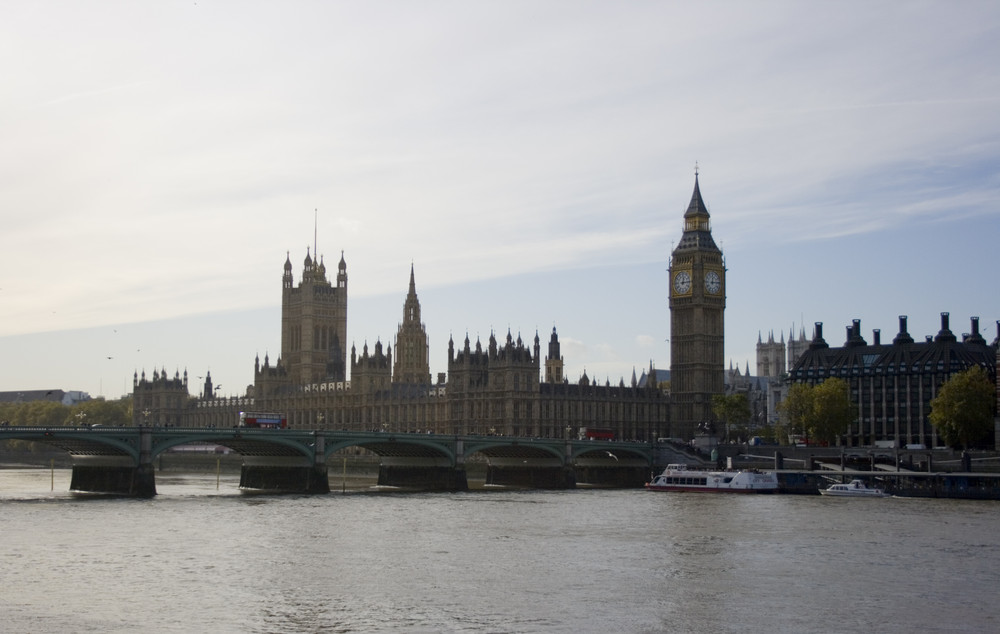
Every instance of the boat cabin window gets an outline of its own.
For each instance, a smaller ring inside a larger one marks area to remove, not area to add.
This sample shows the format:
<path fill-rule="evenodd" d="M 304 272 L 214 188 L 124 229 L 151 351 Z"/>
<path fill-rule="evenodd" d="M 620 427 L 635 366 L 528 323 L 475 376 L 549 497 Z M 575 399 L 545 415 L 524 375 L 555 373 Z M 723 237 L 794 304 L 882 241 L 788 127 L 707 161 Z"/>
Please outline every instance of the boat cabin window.
<path fill-rule="evenodd" d="M 690 485 L 707 486 L 707 478 L 703 477 L 669 477 L 665 479 L 668 484 L 679 485 Z"/>

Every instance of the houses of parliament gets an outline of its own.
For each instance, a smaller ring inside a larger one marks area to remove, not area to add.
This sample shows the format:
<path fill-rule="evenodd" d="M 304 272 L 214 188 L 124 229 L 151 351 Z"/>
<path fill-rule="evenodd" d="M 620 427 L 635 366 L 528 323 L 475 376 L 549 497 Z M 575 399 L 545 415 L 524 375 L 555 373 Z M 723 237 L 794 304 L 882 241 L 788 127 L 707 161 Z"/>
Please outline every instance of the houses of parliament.
<path fill-rule="evenodd" d="M 286 257 L 281 280 L 281 351 L 278 359 L 255 359 L 254 382 L 243 397 L 215 398 L 210 373 L 199 396 L 190 396 L 187 372 L 169 377 L 165 371 L 135 373 L 133 384 L 133 424 L 140 425 L 207 427 L 233 427 L 241 411 L 280 412 L 286 416 L 290 428 L 498 435 L 557 438 L 578 436 L 582 429 L 597 429 L 621 439 L 650 440 L 661 437 L 692 438 L 699 423 L 710 419 L 710 395 L 723 392 L 723 312 L 725 305 L 725 270 L 721 253 L 712 239 L 707 208 L 702 199 L 696 174 L 694 192 L 685 215 L 683 235 L 671 257 L 670 272 L 671 349 L 673 390 L 654 367 L 616 385 L 591 381 L 586 373 L 574 384 L 566 380 L 557 329 L 553 328 L 544 347 L 538 332 L 529 343 L 511 334 L 490 333 L 488 341 L 448 340 L 447 372 L 432 378 L 429 368 L 429 351 L 413 267 L 394 344 L 347 348 L 348 274 L 343 253 L 334 274 L 308 248 L 297 285 L 290 256 Z"/>

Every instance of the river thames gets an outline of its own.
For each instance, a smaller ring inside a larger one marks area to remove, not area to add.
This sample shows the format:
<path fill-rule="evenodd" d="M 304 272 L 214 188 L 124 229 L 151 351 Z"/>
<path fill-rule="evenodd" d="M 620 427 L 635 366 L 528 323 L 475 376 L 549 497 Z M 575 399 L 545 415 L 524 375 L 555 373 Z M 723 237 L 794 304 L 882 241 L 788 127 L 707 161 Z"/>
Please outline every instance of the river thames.
<path fill-rule="evenodd" d="M 1000 567 L 1000 502 L 916 499 L 831 499 L 819 496 L 740 496 L 656 493 L 641 490 L 475 491 L 464 493 L 373 493 L 358 491 L 318 496 L 245 495 L 238 491 L 238 476 L 157 474 L 159 495 L 150 500 L 74 496 L 68 492 L 69 470 L 0 469 L 0 516 L 3 631 L 8 632 L 764 632 L 991 632 L 1000 630 L 1000 609 L 995 601 Z"/>

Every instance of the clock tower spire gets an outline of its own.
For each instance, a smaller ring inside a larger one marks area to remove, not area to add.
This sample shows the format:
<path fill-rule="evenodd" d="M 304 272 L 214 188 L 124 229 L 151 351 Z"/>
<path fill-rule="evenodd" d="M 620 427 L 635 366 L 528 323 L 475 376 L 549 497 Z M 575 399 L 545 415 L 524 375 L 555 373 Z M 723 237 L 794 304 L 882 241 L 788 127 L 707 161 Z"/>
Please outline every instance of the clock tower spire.
<path fill-rule="evenodd" d="M 671 435 L 688 439 L 704 424 L 712 424 L 711 396 L 724 393 L 724 349 L 725 265 L 723 255 L 712 237 L 709 212 L 701 194 L 696 165 L 694 190 L 684 218 L 683 235 L 670 257 L 669 270 L 670 343 L 671 351 Z"/>

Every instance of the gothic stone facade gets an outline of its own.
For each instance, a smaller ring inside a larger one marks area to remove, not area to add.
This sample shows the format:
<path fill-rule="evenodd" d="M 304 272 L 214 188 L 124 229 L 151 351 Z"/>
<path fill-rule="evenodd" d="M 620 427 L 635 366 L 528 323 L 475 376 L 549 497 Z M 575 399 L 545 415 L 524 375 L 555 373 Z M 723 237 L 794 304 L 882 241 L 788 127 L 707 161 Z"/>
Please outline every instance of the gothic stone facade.
<path fill-rule="evenodd" d="M 537 333 L 531 348 L 509 332 L 501 345 L 492 333 L 486 348 L 466 338 L 461 348 L 448 341 L 448 376 L 432 383 L 428 360 L 429 348 L 411 266 L 409 288 L 393 348 L 378 341 L 370 350 L 366 342 L 360 354 L 351 346 L 349 381 L 343 368 L 341 341 L 346 340 L 346 264 L 341 257 L 336 287 L 327 282 L 322 260 L 318 264 L 307 254 L 299 287 L 293 287 L 290 259 L 286 259 L 282 284 L 282 354 L 273 364 L 268 355 L 255 361 L 254 384 L 245 398 L 215 399 L 209 382 L 201 399 L 187 396 L 187 380 L 168 381 L 157 372 L 152 381 L 135 379 L 135 393 L 148 414 L 135 414 L 134 423 L 232 427 L 241 410 L 278 411 L 286 415 L 291 428 L 552 437 L 578 436 L 580 428 L 610 429 L 619 438 L 649 440 L 669 434 L 669 395 L 654 382 L 617 386 L 592 384 L 586 374 L 577 385 L 565 381 L 557 334 L 554 328 L 545 365 L 546 381 L 541 383 L 541 347 Z"/>

